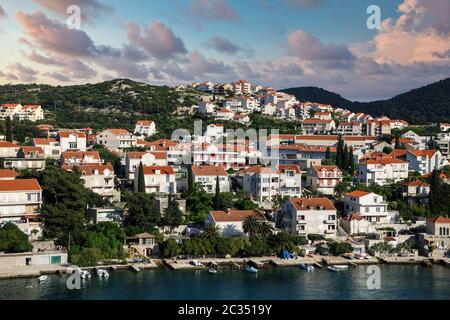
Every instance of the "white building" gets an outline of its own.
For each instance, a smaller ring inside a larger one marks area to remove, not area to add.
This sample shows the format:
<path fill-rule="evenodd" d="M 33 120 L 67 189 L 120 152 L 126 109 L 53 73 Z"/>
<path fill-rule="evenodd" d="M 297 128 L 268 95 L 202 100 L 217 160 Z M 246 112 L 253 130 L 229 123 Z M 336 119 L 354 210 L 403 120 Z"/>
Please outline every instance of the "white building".
<path fill-rule="evenodd" d="M 438 150 L 408 150 L 406 155 L 406 159 L 409 164 L 409 170 L 414 172 L 418 172 L 422 175 L 429 173 L 436 169 L 437 170 L 441 169 L 441 164 L 444 159 L 440 151 Z"/>
<path fill-rule="evenodd" d="M 134 134 L 135 134 L 148 137 L 156 133 L 156 126 L 155 122 L 148 120 L 138 120 L 135 125 Z"/>
<path fill-rule="evenodd" d="M 60 131 L 58 134 L 59 144 L 60 148 L 60 152 L 62 153 L 68 150 L 73 151 L 86 151 L 87 138 L 85 133 L 84 132 L 76 131 Z"/>
<path fill-rule="evenodd" d="M 42 107 L 39 105 L 32 105 L 10 104 L 2 104 L 0 107 L 0 120 L 5 120 L 6 118 L 15 119 L 21 121 L 25 121 L 25 120 L 33 122 L 44 119 L 44 113 Z"/>
<path fill-rule="evenodd" d="M 145 186 L 146 193 L 163 193 L 172 194 L 176 193 L 176 176 L 174 171 L 172 167 L 168 166 L 144 166 L 143 169 L 144 172 Z M 134 176 L 134 191 L 138 193 L 139 187 L 139 175 L 137 172 Z"/>
<path fill-rule="evenodd" d="M 391 183 L 395 183 L 404 180 L 408 178 L 408 163 L 404 161 L 398 159 L 392 158 L 377 158 L 379 159 L 366 160 L 359 163 L 358 177 L 357 178 L 358 182 L 365 185 L 376 184 L 383 186 Z"/>
<path fill-rule="evenodd" d="M 330 195 L 334 194 L 335 187 L 342 182 L 343 177 L 343 173 L 337 166 L 333 165 L 321 165 L 319 166 L 313 166 L 308 169 L 307 174 L 307 186 L 311 188 L 311 190 L 320 192 L 325 195 Z"/>
<path fill-rule="evenodd" d="M 198 166 L 192 165 L 192 171 L 194 182 L 199 184 L 206 192 L 211 193 L 215 193 L 216 187 L 216 183 L 217 177 L 219 180 L 219 186 L 220 192 L 230 192 L 230 184 L 227 173 L 223 167 L 219 166 Z"/>
<path fill-rule="evenodd" d="M 143 166 L 167 166 L 167 152 L 128 152 L 125 156 L 125 175 L 128 180 L 133 181 L 136 171 L 142 161 Z"/>
<path fill-rule="evenodd" d="M 16 157 L 18 151 L 19 151 L 20 148 L 21 147 L 13 143 L 5 141 L 0 141 L 0 158 L 9 158 Z"/>
<path fill-rule="evenodd" d="M 364 219 L 370 222 L 382 224 L 395 223 L 397 219 L 396 212 L 388 212 L 388 204 L 384 200 L 382 196 L 374 193 L 363 191 L 358 190 L 345 194 L 344 199 L 344 213 L 347 215 L 358 214 Z"/>
<path fill-rule="evenodd" d="M 207 114 L 213 114 L 215 110 L 216 106 L 213 104 L 209 102 L 205 101 L 201 101 L 199 104 L 198 108 L 198 112 L 200 113 Z"/>
<path fill-rule="evenodd" d="M 325 198 L 291 198 L 282 206 L 282 220 L 283 228 L 293 234 L 305 235 L 312 234 L 319 234 L 331 239 L 336 236 L 337 222 L 337 210 L 329 199 Z"/>
<path fill-rule="evenodd" d="M 33 146 L 40 147 L 44 150 L 44 154 L 46 158 L 59 159 L 61 154 L 61 148 L 59 142 L 54 138 L 34 138 L 33 141 Z"/>
<path fill-rule="evenodd" d="M 98 194 L 111 203 L 120 201 L 120 191 L 115 188 L 115 175 L 114 170 L 111 164 L 98 165 L 90 164 L 78 166 L 78 168 L 81 173 L 81 178 L 83 181 L 86 188 Z"/>
<path fill-rule="evenodd" d="M 302 124 L 303 133 L 306 135 L 315 135 L 326 134 L 332 132 L 336 127 L 335 121 L 333 120 L 311 119 L 305 119 Z"/>
<path fill-rule="evenodd" d="M 234 119 L 235 114 L 233 111 L 226 109 L 220 109 L 216 111 L 215 119 L 217 120 L 226 121 L 230 121 Z"/>
<path fill-rule="evenodd" d="M 243 224 L 246 219 L 251 216 L 254 216 L 263 223 L 267 221 L 264 215 L 258 213 L 252 210 L 230 210 L 228 211 L 211 211 L 205 219 L 205 226 L 214 226 L 218 227 L 221 234 L 225 237 L 232 237 L 243 236 L 244 234 Z"/>
<path fill-rule="evenodd" d="M 11 222 L 17 224 L 22 231 L 28 230 L 27 234 L 30 236 L 32 231 L 29 227 L 32 222 L 30 220 L 36 219 L 42 204 L 42 190 L 36 179 L 19 179 L 17 180 L 2 180 L 0 183 L 0 223 Z"/>
<path fill-rule="evenodd" d="M 69 165 L 70 166 L 92 164 L 102 164 L 102 160 L 100 156 L 99 152 L 95 151 L 66 151 L 61 154 L 60 161 L 61 164 Z"/>
<path fill-rule="evenodd" d="M 109 149 L 115 151 L 122 151 L 123 149 L 130 148 L 136 145 L 137 140 L 135 136 L 126 129 L 107 129 L 97 135 L 96 138 L 98 144 L 103 145 Z"/>

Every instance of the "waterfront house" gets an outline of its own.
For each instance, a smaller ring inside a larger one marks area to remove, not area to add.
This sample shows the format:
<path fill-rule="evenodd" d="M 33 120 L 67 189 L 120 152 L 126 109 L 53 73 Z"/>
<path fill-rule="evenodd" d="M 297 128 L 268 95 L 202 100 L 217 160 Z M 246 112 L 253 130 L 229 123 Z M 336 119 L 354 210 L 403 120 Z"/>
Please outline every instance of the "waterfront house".
<path fill-rule="evenodd" d="M 267 221 L 264 215 L 252 210 L 230 210 L 226 211 L 211 211 L 205 219 L 205 226 L 214 226 L 218 227 L 222 236 L 227 237 L 233 237 L 240 236 L 244 235 L 243 224 L 246 219 L 251 216 L 255 216 L 259 220 L 263 222 Z"/>
<path fill-rule="evenodd" d="M 11 222 L 15 223 L 19 228 L 29 236 L 32 235 L 33 230 L 40 231 L 40 224 L 35 224 L 34 221 L 39 217 L 39 213 L 42 203 L 42 191 L 37 179 L 18 179 L 16 180 L 4 180 L 0 181 L 0 223 Z"/>
<path fill-rule="evenodd" d="M 318 234 L 332 238 L 336 236 L 337 224 L 337 210 L 329 199 L 325 198 L 291 198 L 282 205 L 282 216 L 281 223 L 283 228 L 287 231 L 293 234 L 305 235 L 312 234 Z"/>
<path fill-rule="evenodd" d="M 112 164 L 85 164 L 77 167 L 81 174 L 81 178 L 83 181 L 86 188 L 98 194 L 107 201 L 111 203 L 120 201 L 120 192 L 115 186 L 115 173 Z M 68 169 L 67 165 L 65 168 Z"/>
<path fill-rule="evenodd" d="M 373 223 L 382 224 L 395 223 L 398 219 L 398 212 L 394 212 L 388 211 L 388 204 L 384 200 L 382 196 L 375 193 L 358 190 L 344 194 L 344 213 L 348 216 L 357 214 L 369 222 Z"/>

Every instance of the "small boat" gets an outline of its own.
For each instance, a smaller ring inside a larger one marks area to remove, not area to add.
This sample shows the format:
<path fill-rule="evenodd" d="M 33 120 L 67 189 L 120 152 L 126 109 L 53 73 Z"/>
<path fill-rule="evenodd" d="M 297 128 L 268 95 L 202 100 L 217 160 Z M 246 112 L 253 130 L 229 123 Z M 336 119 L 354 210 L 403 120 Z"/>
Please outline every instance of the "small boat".
<path fill-rule="evenodd" d="M 245 268 L 245 272 L 246 271 L 250 273 L 257 273 L 258 271 L 259 270 L 251 266 L 247 265 Z"/>
<path fill-rule="evenodd" d="M 135 265 L 131 265 L 130 268 L 132 271 L 136 272 L 136 273 L 141 271 L 139 267 Z"/>
<path fill-rule="evenodd" d="M 333 272 L 337 272 L 347 270 L 348 268 L 348 266 L 346 265 L 332 265 L 334 266 L 329 266 L 328 269 L 329 270 Z"/>
<path fill-rule="evenodd" d="M 217 270 L 213 268 L 209 268 L 208 271 L 210 274 L 216 274 L 219 272 Z"/>
<path fill-rule="evenodd" d="M 47 275 L 43 275 L 39 277 L 38 280 L 39 283 L 45 282 L 48 278 L 48 277 Z"/>
<path fill-rule="evenodd" d="M 306 264 L 300 264 L 299 267 L 301 270 L 310 271 L 314 271 L 314 266 Z"/>
<path fill-rule="evenodd" d="M 107 278 L 109 277 L 109 273 L 106 270 L 102 269 L 98 269 L 97 272 L 97 276 L 101 278 Z"/>
<path fill-rule="evenodd" d="M 200 262 L 196 260 L 192 260 L 191 263 L 193 265 L 197 267 L 203 267 L 203 264 Z"/>
<path fill-rule="evenodd" d="M 81 278 L 84 279 L 90 279 L 91 277 L 91 275 L 89 271 L 85 270 L 81 270 L 80 273 Z"/>

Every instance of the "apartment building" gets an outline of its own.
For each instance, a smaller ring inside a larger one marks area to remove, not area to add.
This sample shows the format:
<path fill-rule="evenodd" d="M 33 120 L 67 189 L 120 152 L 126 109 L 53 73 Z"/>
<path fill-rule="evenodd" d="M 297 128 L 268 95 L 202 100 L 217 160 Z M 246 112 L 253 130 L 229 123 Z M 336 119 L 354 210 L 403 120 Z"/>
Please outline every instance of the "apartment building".
<path fill-rule="evenodd" d="M 302 173 L 298 165 L 279 165 L 278 170 L 280 177 L 280 185 L 279 192 L 281 196 L 300 197 L 302 193 Z"/>
<path fill-rule="evenodd" d="M 243 224 L 245 220 L 249 217 L 254 216 L 258 220 L 262 222 L 266 222 L 267 220 L 263 215 L 252 210 L 230 210 L 226 211 L 211 211 L 205 219 L 205 226 L 213 226 L 218 227 L 219 231 L 223 237 L 234 237 L 243 236 L 245 233 L 243 228 Z"/>
<path fill-rule="evenodd" d="M 45 169 L 46 162 L 44 152 L 41 147 L 27 146 L 20 147 L 20 148 L 15 157 L 7 158 L 0 159 L 0 164 L 5 168 L 20 170 L 26 170 L 24 169 L 35 170 L 40 171 Z"/>
<path fill-rule="evenodd" d="M 359 163 L 359 169 L 357 179 L 358 182 L 365 185 L 376 184 L 383 186 L 391 183 L 395 183 L 404 180 L 408 178 L 408 169 L 409 167 L 407 162 L 398 159 L 385 157 L 387 158 L 381 158 L 370 160 L 365 160 Z"/>
<path fill-rule="evenodd" d="M 34 138 L 33 141 L 33 146 L 42 148 L 44 150 L 44 154 L 46 158 L 59 159 L 61 154 L 61 150 L 59 142 L 54 138 Z"/>
<path fill-rule="evenodd" d="M 148 120 L 138 120 L 135 125 L 134 134 L 147 137 L 152 135 L 156 133 L 156 125 L 154 121 Z"/>
<path fill-rule="evenodd" d="M 144 166 L 143 169 L 144 172 L 145 188 L 146 193 L 161 193 L 172 194 L 176 193 L 177 188 L 176 183 L 176 176 L 174 171 L 172 167 L 168 166 Z M 134 191 L 138 193 L 139 187 L 139 175 L 135 173 L 134 178 Z"/>
<path fill-rule="evenodd" d="M 220 192 L 230 192 L 230 184 L 227 173 L 224 167 L 218 166 L 202 166 L 192 165 L 192 171 L 194 183 L 199 184 L 206 192 L 211 193 L 215 193 L 216 187 L 216 179 L 219 178 L 219 186 Z"/>
<path fill-rule="evenodd" d="M 0 120 L 4 120 L 9 117 L 11 120 L 15 119 L 21 121 L 28 121 L 35 122 L 39 120 L 44 120 L 44 113 L 42 107 L 39 105 L 32 105 L 10 104 L 2 104 L 0 107 Z"/>
<path fill-rule="evenodd" d="M 245 166 L 246 162 L 246 156 L 250 148 L 244 144 L 239 145 L 237 144 L 196 144 L 191 152 L 194 165 L 199 165 L 220 166 L 225 168 L 225 170 L 232 168 L 239 168 Z"/>
<path fill-rule="evenodd" d="M 115 186 L 115 173 L 112 164 L 85 164 L 79 166 L 78 169 L 81 174 L 81 178 L 86 188 L 98 194 L 111 203 L 120 201 L 120 192 Z M 65 166 L 62 168 L 69 169 L 71 167 Z"/>
<path fill-rule="evenodd" d="M 0 158 L 11 158 L 16 157 L 18 151 L 19 151 L 20 148 L 21 147 L 13 143 L 6 141 L 0 141 Z"/>
<path fill-rule="evenodd" d="M 369 222 L 374 223 L 384 224 L 393 223 L 397 220 L 398 216 L 398 212 L 392 212 L 388 211 L 388 204 L 384 200 L 382 196 L 375 193 L 368 192 L 364 191 L 355 191 L 345 194 L 344 199 L 344 213 L 347 215 L 359 214 L 361 217 Z"/>
<path fill-rule="evenodd" d="M 337 224 L 337 210 L 329 199 L 325 198 L 292 198 L 282 205 L 282 218 L 281 222 L 284 229 L 292 234 L 306 235 L 311 234 L 319 234 L 331 239 L 336 236 Z"/>
<path fill-rule="evenodd" d="M 102 145 L 113 151 L 123 151 L 123 149 L 130 148 L 136 145 L 138 139 L 131 133 L 125 129 L 107 129 L 97 135 L 96 139 L 98 144 Z"/>
<path fill-rule="evenodd" d="M 312 191 L 316 191 L 321 193 L 325 195 L 330 195 L 334 194 L 335 187 L 342 182 L 343 177 L 343 173 L 339 167 L 332 165 L 314 165 L 307 170 L 306 184 Z"/>
<path fill-rule="evenodd" d="M 129 181 L 133 181 L 137 170 L 141 162 L 145 166 L 167 166 L 168 164 L 167 158 L 167 154 L 164 150 L 164 152 L 127 152 L 125 156 L 125 176 Z"/>
<path fill-rule="evenodd" d="M 358 122 L 340 122 L 336 130 L 337 134 L 342 135 L 354 135 L 358 136 L 362 134 L 362 124 Z"/>
<path fill-rule="evenodd" d="M 273 168 L 257 165 L 250 168 L 244 171 L 243 178 L 243 190 L 250 194 L 253 200 L 263 205 L 270 206 L 275 197 L 280 194 L 280 176 L 278 171 Z"/>
<path fill-rule="evenodd" d="M 409 170 L 415 172 L 419 172 L 421 175 L 429 173 L 436 169 L 439 170 L 444 159 L 440 151 L 438 150 L 408 150 L 406 155 L 406 159 L 409 164 Z"/>
<path fill-rule="evenodd" d="M 103 160 L 100 157 L 99 152 L 95 151 L 66 151 L 61 154 L 60 159 L 60 163 L 64 165 L 72 166 L 76 166 L 92 164 L 102 164 Z"/>
<path fill-rule="evenodd" d="M 334 120 L 311 119 L 310 119 L 304 119 L 302 125 L 303 134 L 308 135 L 318 135 L 331 133 L 337 127 Z"/>
<path fill-rule="evenodd" d="M 58 134 L 58 138 L 60 149 L 61 154 L 66 151 L 86 151 L 87 137 L 85 133 L 80 131 L 60 131 Z"/>

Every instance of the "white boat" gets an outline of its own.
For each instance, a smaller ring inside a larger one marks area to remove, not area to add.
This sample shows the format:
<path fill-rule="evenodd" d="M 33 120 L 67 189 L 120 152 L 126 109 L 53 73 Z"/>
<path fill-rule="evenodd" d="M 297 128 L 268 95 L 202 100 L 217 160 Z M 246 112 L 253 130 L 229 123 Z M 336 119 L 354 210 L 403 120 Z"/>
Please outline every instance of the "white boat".
<path fill-rule="evenodd" d="M 101 278 L 107 278 L 109 277 L 109 273 L 106 270 L 102 269 L 98 269 L 97 272 L 97 276 Z"/>
<path fill-rule="evenodd" d="M 306 264 L 301 264 L 300 263 L 299 268 L 306 271 L 314 271 L 314 266 Z"/>
<path fill-rule="evenodd" d="M 213 268 L 209 268 L 208 271 L 210 274 L 216 274 L 219 272 L 217 270 Z"/>
<path fill-rule="evenodd" d="M 47 275 L 43 275 L 39 277 L 38 280 L 39 283 L 45 282 L 48 278 L 48 277 Z"/>
<path fill-rule="evenodd" d="M 328 269 L 329 270 L 333 272 L 337 272 L 347 270 L 348 268 L 348 266 L 346 265 L 332 265 L 334 266 L 329 266 Z"/>
<path fill-rule="evenodd" d="M 85 270 L 81 270 L 80 273 L 81 278 L 84 279 L 90 279 L 91 277 L 91 275 L 89 271 Z"/>
<path fill-rule="evenodd" d="M 246 271 L 250 273 L 257 273 L 258 271 L 259 270 L 251 266 L 247 265 L 245 268 L 245 272 Z"/>
<path fill-rule="evenodd" d="M 192 260 L 191 262 L 194 266 L 199 267 L 203 267 L 203 264 L 200 262 L 196 260 Z"/>

